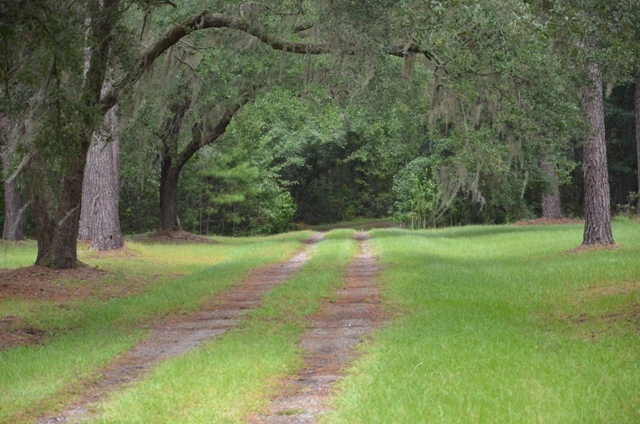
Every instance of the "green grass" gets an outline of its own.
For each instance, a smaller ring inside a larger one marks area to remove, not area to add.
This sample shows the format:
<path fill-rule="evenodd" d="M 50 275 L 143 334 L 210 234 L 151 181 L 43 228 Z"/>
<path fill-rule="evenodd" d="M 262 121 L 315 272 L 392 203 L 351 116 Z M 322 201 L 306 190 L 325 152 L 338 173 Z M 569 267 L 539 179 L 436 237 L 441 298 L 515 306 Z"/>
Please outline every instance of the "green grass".
<path fill-rule="evenodd" d="M 37 253 L 37 246 L 35 240 L 15 241 L 8 241 L 2 240 L 0 243 L 0 268 L 11 269 L 33 265 L 35 261 Z"/>
<path fill-rule="evenodd" d="M 244 319 L 238 329 L 230 331 L 220 338 L 190 353 L 163 363 L 148 377 L 130 389 L 116 395 L 101 407 L 104 413 L 100 423 L 210 423 L 241 422 L 243 418 L 266 405 L 268 394 L 276 389 L 278 379 L 295 372 L 302 364 L 302 353 L 297 345 L 308 324 L 309 315 L 317 311 L 323 298 L 331 297 L 334 290 L 341 285 L 344 272 L 355 251 L 355 242 L 349 238 L 353 230 L 327 234 L 326 240 L 312 248 L 312 256 L 301 272 L 285 284 L 277 287 L 267 294 L 263 305 Z"/>
<path fill-rule="evenodd" d="M 582 225 L 521 227 L 502 226 L 456 228 L 433 231 L 376 230 L 373 241 L 385 267 L 381 280 L 386 301 L 394 307 L 397 319 L 375 337 L 339 388 L 339 394 L 334 403 L 336 411 L 324 420 L 331 423 L 472 423 L 476 422 L 497 423 L 631 423 L 640 421 L 640 319 L 638 315 L 640 296 L 640 225 L 635 222 L 615 222 L 614 235 L 621 249 L 594 251 L 577 254 L 563 253 L 581 243 Z"/>
<path fill-rule="evenodd" d="M 299 241 L 310 233 L 294 233 L 275 237 L 237 240 L 219 245 L 133 245 L 131 249 L 139 251 L 135 258 L 108 255 L 92 259 L 90 253 L 84 256 L 84 261 L 113 272 L 115 276 L 136 273 L 138 277 L 148 279 L 157 274 L 186 273 L 181 278 L 159 278 L 153 284 L 146 284 L 141 294 L 104 300 L 90 299 L 61 305 L 49 302 L 8 301 L 0 303 L 0 312 L 21 318 L 32 327 L 46 332 L 48 336 L 43 345 L 17 348 L 0 352 L 0 423 L 21 421 L 55 406 L 57 402 L 70 398 L 76 385 L 143 337 L 150 323 L 166 314 L 197 309 L 202 301 L 237 282 L 252 268 L 285 259 L 301 248 Z"/>
<path fill-rule="evenodd" d="M 640 423 L 640 222 L 619 219 L 614 222 L 614 235 L 620 249 L 567 253 L 582 242 L 582 225 L 530 226 L 488 226 L 419 231 L 374 230 L 372 242 L 384 265 L 380 280 L 386 305 L 394 319 L 361 348 L 362 355 L 339 384 L 333 412 L 323 418 L 328 423 L 534 423 Z M 301 247 L 297 241 L 310 233 L 295 233 L 276 237 L 249 239 L 224 239 L 224 245 L 164 245 L 129 243 L 129 256 L 99 255 L 83 249 L 82 260 L 112 272 L 105 284 L 123 284 L 120 276 L 139 281 L 143 289 L 134 296 L 60 304 L 13 300 L 0 302 L 0 316 L 13 315 L 50 334 L 43 346 L 18 348 L 0 352 L 0 422 L 23 422 L 72 398 L 84 380 L 144 336 L 146 327 L 161 315 L 196 309 L 202 300 L 235 283 L 252 267 L 284 259 Z M 295 373 L 303 363 L 297 343 L 322 300 L 341 284 L 344 270 L 355 251 L 352 230 L 340 229 L 327 234 L 323 242 L 312 247 L 312 258 L 299 275 L 269 293 L 263 306 L 242 320 L 240 327 L 187 354 L 160 364 L 149 376 L 99 405 L 99 422 L 112 423 L 234 423 L 263 408 L 283 377 Z M 19 266 L 35 247 L 23 244 L 7 248 L 6 266 Z"/>

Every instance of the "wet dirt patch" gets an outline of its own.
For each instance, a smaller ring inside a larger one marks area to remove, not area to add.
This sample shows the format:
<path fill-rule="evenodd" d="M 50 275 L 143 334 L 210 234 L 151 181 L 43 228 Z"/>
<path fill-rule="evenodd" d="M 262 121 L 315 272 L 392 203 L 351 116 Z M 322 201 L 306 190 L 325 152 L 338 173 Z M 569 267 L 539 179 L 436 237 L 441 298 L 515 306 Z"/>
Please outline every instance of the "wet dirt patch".
<path fill-rule="evenodd" d="M 215 298 L 203 304 L 199 311 L 186 314 L 178 314 L 166 318 L 157 323 L 149 336 L 135 347 L 95 374 L 84 387 L 80 399 L 54 414 L 42 417 L 37 421 L 41 424 L 49 424 L 91 419 L 95 413 L 92 406 L 109 394 L 122 389 L 139 379 L 151 370 L 160 361 L 178 356 L 189 351 L 202 343 L 222 334 L 237 325 L 239 317 L 249 310 L 259 306 L 263 295 L 277 285 L 284 283 L 302 268 L 309 258 L 306 249 L 283 263 L 273 264 L 253 271 L 241 284 L 215 296 Z M 306 243 L 316 243 L 322 240 L 322 234 L 315 234 Z"/>
<path fill-rule="evenodd" d="M 253 424 L 264 423 L 274 424 L 285 423 L 315 423 L 326 410 L 326 402 L 330 398 L 334 383 L 340 379 L 344 370 L 350 365 L 357 355 L 356 348 L 385 318 L 381 305 L 380 293 L 376 281 L 380 268 L 371 248 L 365 241 L 369 237 L 368 233 L 358 232 L 355 238 L 359 241 L 359 251 L 346 273 L 344 286 L 337 291 L 335 300 L 325 302 L 320 312 L 311 318 L 311 326 L 302 339 L 300 345 L 305 351 L 305 367 L 294 376 L 281 383 L 281 391 L 273 400 L 267 413 L 247 418 Z"/>

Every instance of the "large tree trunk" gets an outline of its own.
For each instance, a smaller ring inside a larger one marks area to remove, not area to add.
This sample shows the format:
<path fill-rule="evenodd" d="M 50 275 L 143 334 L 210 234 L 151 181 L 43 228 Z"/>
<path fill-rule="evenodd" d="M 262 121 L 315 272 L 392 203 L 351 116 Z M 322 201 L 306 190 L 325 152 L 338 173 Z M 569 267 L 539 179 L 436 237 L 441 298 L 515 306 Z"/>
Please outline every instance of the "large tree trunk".
<path fill-rule="evenodd" d="M 601 70 L 597 64 L 591 63 L 588 67 L 590 81 L 582 88 L 582 104 L 583 110 L 592 126 L 584 141 L 584 161 L 583 166 L 585 190 L 585 223 L 583 241 L 583 245 L 593 245 L 597 244 L 604 245 L 614 244 L 611 226 L 610 197 L 606 151 Z"/>
<path fill-rule="evenodd" d="M 4 117 L 0 117 L 0 139 L 2 142 L 2 150 L 1 154 L 4 179 L 5 206 L 4 225 L 2 238 L 5 240 L 20 240 L 24 239 L 24 220 L 22 214 L 22 202 L 16 178 L 9 179 L 11 171 L 10 166 L 13 160 L 15 154 L 15 150 L 10 143 L 10 137 L 11 125 L 9 120 Z"/>
<path fill-rule="evenodd" d="M 636 210 L 637 216 L 640 216 L 640 75 L 635 82 L 635 122 L 637 149 L 637 159 L 638 189 L 638 201 Z"/>
<path fill-rule="evenodd" d="M 186 97 L 179 99 L 169 107 L 173 114 L 165 124 L 164 133 L 162 140 L 162 159 L 160 177 L 160 197 L 161 229 L 164 231 L 177 231 L 182 229 L 179 221 L 177 205 L 178 187 L 178 181 L 183 164 L 186 162 L 182 157 L 179 147 L 178 141 L 184 117 L 191 106 L 191 97 Z"/>
<path fill-rule="evenodd" d="M 556 168 L 555 165 L 548 160 L 548 156 L 544 154 L 541 159 L 541 170 L 544 172 L 548 179 L 548 183 L 542 195 L 542 214 L 543 218 L 554 219 L 562 218 L 561 202 Z"/>
<path fill-rule="evenodd" d="M 90 24 L 87 67 L 83 85 L 79 94 L 79 99 L 83 106 L 74 117 L 65 117 L 61 119 L 75 119 L 74 125 L 79 129 L 72 140 L 52 140 L 53 143 L 66 143 L 64 155 L 61 159 L 61 176 L 52 181 L 46 177 L 49 167 L 44 158 L 44 154 L 40 147 L 33 145 L 34 151 L 25 169 L 25 175 L 30 196 L 38 241 L 38 251 L 36 264 L 54 268 L 75 268 L 78 264 L 76 248 L 79 224 L 83 180 L 87 153 L 92 141 L 92 137 L 99 108 L 101 91 L 105 80 L 113 27 L 119 16 L 120 0 L 87 1 L 90 17 Z M 54 185 L 57 189 L 57 197 L 52 195 Z"/>
<path fill-rule="evenodd" d="M 182 229 L 180 223 L 178 215 L 178 185 L 181 167 L 177 168 L 172 166 L 172 162 L 169 158 L 165 158 L 162 163 L 160 183 L 160 197 L 161 219 L 161 227 L 163 231 L 177 231 Z"/>
<path fill-rule="evenodd" d="M 92 248 L 103 251 L 118 249 L 124 245 L 119 219 L 120 148 L 120 143 L 117 134 L 117 106 L 115 106 L 105 115 L 104 128 L 94 132 L 92 143 L 87 156 L 87 162 L 83 185 L 81 213 L 78 238 L 85 240 L 92 240 Z"/>
<path fill-rule="evenodd" d="M 33 156 L 28 162 L 24 170 L 24 175 L 28 194 L 30 199 L 33 216 L 35 233 L 38 247 L 37 253 L 36 264 L 44 264 L 48 256 L 50 261 L 55 230 L 55 220 L 53 214 L 53 208 L 55 204 L 55 199 L 50 187 L 47 183 L 46 172 L 46 164 L 41 153 L 36 151 Z"/>

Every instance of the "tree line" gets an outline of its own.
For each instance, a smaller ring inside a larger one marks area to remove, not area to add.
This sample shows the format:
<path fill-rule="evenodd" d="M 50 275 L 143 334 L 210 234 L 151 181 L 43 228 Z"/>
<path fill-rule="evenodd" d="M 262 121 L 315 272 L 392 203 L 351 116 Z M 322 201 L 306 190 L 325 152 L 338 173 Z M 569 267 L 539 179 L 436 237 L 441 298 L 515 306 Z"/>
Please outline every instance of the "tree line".
<path fill-rule="evenodd" d="M 323 223 L 362 216 L 391 216 L 413 228 L 472 223 L 500 223 L 541 215 L 554 219 L 566 214 L 585 217 L 584 244 L 612 244 L 611 210 L 636 207 L 640 148 L 640 9 L 634 0 L 603 2 L 588 0 L 393 1 L 271 0 L 260 2 L 232 1 L 196 1 L 106 0 L 68 1 L 28 0 L 0 2 L 1 67 L 0 123 L 5 190 L 4 238 L 21 238 L 26 225 L 39 242 L 36 264 L 59 268 L 77 267 L 77 238 L 90 240 L 96 249 L 113 249 L 123 246 L 122 232 L 140 232 L 155 228 L 233 235 L 275 233 L 291 228 L 291 222 Z"/>

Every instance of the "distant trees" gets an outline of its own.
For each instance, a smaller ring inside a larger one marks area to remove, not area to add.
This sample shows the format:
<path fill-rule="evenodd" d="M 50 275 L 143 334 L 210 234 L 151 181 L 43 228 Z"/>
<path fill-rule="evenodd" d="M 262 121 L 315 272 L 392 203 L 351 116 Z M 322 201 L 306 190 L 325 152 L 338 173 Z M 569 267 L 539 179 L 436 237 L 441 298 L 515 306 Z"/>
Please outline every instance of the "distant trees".
<path fill-rule="evenodd" d="M 562 213 L 561 201 L 559 189 L 558 175 L 554 164 L 550 162 L 548 156 L 543 154 L 540 160 L 541 164 L 540 165 L 542 171 L 547 178 L 547 183 L 542 194 L 542 217 L 552 219 L 557 219 L 562 218 L 563 214 Z"/>
<path fill-rule="evenodd" d="M 177 8 L 158 8 L 167 2 L 100 0 L 58 2 L 29 0 L 20 4 L 0 4 L 0 52 L 3 59 L 1 113 L 15 122 L 20 159 L 17 171 L 25 178 L 39 248 L 37 264 L 62 268 L 77 266 L 76 236 L 92 238 L 95 248 L 115 248 L 123 243 L 118 224 L 118 141 L 112 107 L 120 107 L 120 133 L 125 143 L 138 143 L 145 159 L 126 167 L 148 167 L 136 173 L 149 175 L 159 198 L 158 222 L 163 230 L 179 230 L 180 175 L 187 169 L 198 169 L 185 196 L 196 192 L 196 180 L 217 187 L 198 190 L 199 215 L 216 218 L 223 229 L 230 222 L 240 223 L 242 210 L 262 218 L 244 221 L 246 229 L 262 221 L 265 231 L 280 230 L 296 208 L 299 219 L 308 219 L 321 199 L 332 205 L 312 219 L 323 220 L 389 210 L 394 203 L 391 186 L 403 182 L 402 214 L 410 203 L 422 226 L 436 222 L 454 207 L 462 222 L 503 222 L 531 215 L 535 202 L 545 216 L 561 216 L 559 183 L 566 181 L 570 161 L 563 158 L 572 141 L 584 137 L 585 244 L 613 244 L 606 161 L 602 83 L 614 75 L 628 82 L 631 68 L 620 52 L 633 50 L 639 11 L 628 1 L 565 0 L 550 2 L 511 0 L 474 3 L 409 1 L 396 3 L 377 0 L 370 2 L 227 2 L 215 11 L 201 11 L 189 1 Z M 283 89 L 260 107 L 273 109 L 262 115 L 248 108 L 256 122 L 241 118 L 247 104 L 278 89 Z M 278 115 L 278 100 L 296 102 L 299 123 Z M 254 149 L 250 153 L 231 154 L 230 144 L 215 153 L 226 132 L 238 149 Z M 191 168 L 186 165 L 195 159 L 204 167 L 227 166 L 236 170 Z M 223 198 L 221 190 L 235 186 L 239 195 Z M 9 187 L 4 203 L 17 205 Z M 95 181 L 110 182 L 109 189 L 96 189 Z M 590 125 L 584 131 L 579 106 Z M 126 217 L 133 197 L 121 213 Z M 321 108 L 303 106 L 316 101 Z M 251 207 L 242 203 L 255 196 Z M 255 190 L 244 187 L 254 180 Z M 430 170 L 417 168 L 428 162 Z M 5 224 L 14 218 L 7 212 Z"/>

